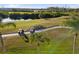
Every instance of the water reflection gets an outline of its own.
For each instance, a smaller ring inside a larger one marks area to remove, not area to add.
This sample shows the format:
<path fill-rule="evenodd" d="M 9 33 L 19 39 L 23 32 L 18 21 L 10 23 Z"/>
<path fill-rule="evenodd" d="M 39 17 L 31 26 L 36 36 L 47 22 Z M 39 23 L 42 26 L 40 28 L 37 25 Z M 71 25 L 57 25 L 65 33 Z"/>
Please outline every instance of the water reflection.
<path fill-rule="evenodd" d="M 11 19 L 9 17 L 2 20 L 3 23 L 11 22 L 20 21 L 31 21 L 33 19 L 26 19 L 28 20 L 21 19 L 17 20 Z"/>
<path fill-rule="evenodd" d="M 13 20 L 8 17 L 8 18 L 3 19 L 2 21 L 3 23 L 10 22 L 14 22 L 16 20 Z"/>

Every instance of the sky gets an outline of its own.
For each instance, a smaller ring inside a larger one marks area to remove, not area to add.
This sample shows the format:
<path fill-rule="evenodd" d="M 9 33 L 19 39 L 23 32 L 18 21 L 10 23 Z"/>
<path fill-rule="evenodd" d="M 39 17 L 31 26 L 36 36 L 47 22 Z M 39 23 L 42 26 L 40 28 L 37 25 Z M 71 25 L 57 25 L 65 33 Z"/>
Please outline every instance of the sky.
<path fill-rule="evenodd" d="M 54 7 L 60 7 L 73 8 L 79 8 L 79 4 L 0 4 L 0 8 L 41 8 Z"/>

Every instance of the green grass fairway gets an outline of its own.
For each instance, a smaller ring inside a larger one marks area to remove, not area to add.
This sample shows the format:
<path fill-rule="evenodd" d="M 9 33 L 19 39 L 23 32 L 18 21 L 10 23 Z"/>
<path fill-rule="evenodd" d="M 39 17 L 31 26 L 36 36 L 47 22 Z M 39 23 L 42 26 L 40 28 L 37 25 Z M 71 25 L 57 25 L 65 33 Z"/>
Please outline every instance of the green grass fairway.
<path fill-rule="evenodd" d="M 73 35 L 74 36 L 72 32 L 69 32 L 72 30 L 66 29 L 60 28 L 62 29 L 55 29 L 44 32 L 39 33 L 35 33 L 35 37 L 34 38 L 29 35 L 28 36 L 30 40 L 30 41 L 29 43 L 25 43 L 24 40 L 24 38 L 19 37 L 21 36 L 6 37 L 4 39 L 5 46 L 6 52 L 2 52 L 1 47 L 1 42 L 0 45 L 0 53 L 16 54 L 72 54 L 73 39 Z M 30 21 L 25 22 L 27 21 L 17 21 L 15 22 L 16 26 L 16 28 L 15 28 L 11 26 L 7 26 L 3 28 L 0 28 L 0 30 L 2 33 L 17 32 L 19 28 L 21 28 L 25 30 L 29 29 L 31 26 L 36 25 L 42 25 L 46 27 L 58 25 L 64 25 L 64 23 L 62 23 L 70 18 L 68 17 L 66 17 L 62 16 L 64 17 L 52 18 L 41 19 L 37 19 Z M 76 48 L 75 53 L 79 53 L 79 42 L 78 38 L 79 38 L 78 36 L 76 43 L 77 41 L 76 46 Z M 44 40 L 44 42 L 40 42 L 38 40 L 39 38 L 38 39 L 37 35 L 41 35 L 43 40 Z M 39 47 L 38 45 L 38 42 L 39 42 Z"/>
<path fill-rule="evenodd" d="M 41 19 L 37 19 L 29 21 L 17 21 L 15 22 L 16 28 L 15 28 L 12 26 L 7 26 L 3 28 L 0 28 L 0 31 L 3 33 L 7 33 L 16 32 L 21 28 L 25 30 L 29 29 L 31 26 L 36 25 L 42 25 L 46 27 L 50 26 L 59 25 L 63 25 L 63 21 L 69 20 L 66 18 L 70 18 L 66 16 L 67 17 L 63 16 L 62 17 L 54 18 Z"/>
<path fill-rule="evenodd" d="M 38 33 L 38 34 L 43 36 L 44 37 L 49 39 L 49 41 L 46 41 L 42 43 L 40 41 L 40 45 L 38 46 L 37 44 L 38 40 L 37 42 L 38 38 L 32 39 L 31 38 L 29 43 L 25 43 L 23 39 L 20 37 L 19 36 L 15 37 L 10 37 L 4 38 L 5 46 L 6 50 L 7 51 L 3 53 L 17 54 L 40 54 L 38 53 L 43 54 L 72 54 L 72 50 L 73 38 L 73 34 L 69 31 L 71 30 L 65 29 L 53 29 L 55 30 L 51 30 L 46 32 Z M 77 47 L 77 50 L 76 48 L 75 53 L 79 53 L 79 49 L 78 51 L 79 47 L 79 43 L 78 45 L 79 41 L 77 38 L 77 45 L 76 43 Z M 1 51 L 0 53 L 2 53 Z M 29 35 L 28 36 L 29 38 Z"/>

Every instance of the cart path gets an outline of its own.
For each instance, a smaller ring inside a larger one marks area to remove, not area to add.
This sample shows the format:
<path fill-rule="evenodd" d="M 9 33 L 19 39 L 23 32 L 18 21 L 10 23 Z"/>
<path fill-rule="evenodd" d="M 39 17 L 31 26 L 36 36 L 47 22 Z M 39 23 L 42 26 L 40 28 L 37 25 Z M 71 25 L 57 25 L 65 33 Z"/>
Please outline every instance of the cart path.
<path fill-rule="evenodd" d="M 36 30 L 35 33 L 42 32 L 54 29 L 60 28 L 64 28 L 73 29 L 72 27 L 60 26 L 54 26 L 56 27 L 45 28 L 47 29 Z M 3 37 L 7 37 L 14 36 L 18 36 L 18 32 L 17 33 L 5 34 L 1 36 Z M 30 32 L 25 32 L 25 34 L 30 34 Z"/>

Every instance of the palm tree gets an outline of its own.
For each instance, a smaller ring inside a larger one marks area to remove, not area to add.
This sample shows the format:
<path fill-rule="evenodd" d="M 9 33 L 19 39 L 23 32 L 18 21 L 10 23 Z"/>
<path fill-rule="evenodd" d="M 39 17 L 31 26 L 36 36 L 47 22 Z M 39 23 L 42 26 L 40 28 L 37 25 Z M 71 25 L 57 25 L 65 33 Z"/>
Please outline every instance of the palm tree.
<path fill-rule="evenodd" d="M 76 33 L 74 33 L 73 46 L 73 55 L 75 53 L 76 45 L 76 40 L 78 36 L 79 26 L 79 15 L 72 15 L 69 21 L 68 19 L 66 22 L 66 26 L 67 25 L 71 27 L 73 27 L 73 31 Z"/>
<path fill-rule="evenodd" d="M 2 18 L 0 16 L 0 27 L 3 28 L 3 27 L 12 25 L 12 26 L 16 27 L 17 26 L 13 23 L 4 23 L 6 24 L 2 23 Z M 0 31 L 0 39 L 2 47 L 2 51 L 5 52 L 5 48 L 3 39 L 2 34 Z"/>

